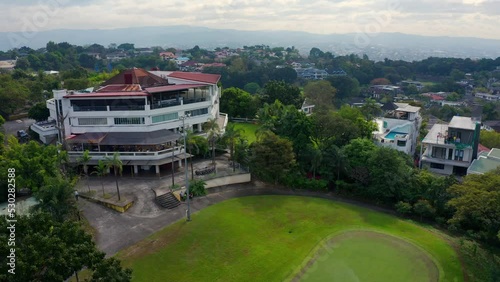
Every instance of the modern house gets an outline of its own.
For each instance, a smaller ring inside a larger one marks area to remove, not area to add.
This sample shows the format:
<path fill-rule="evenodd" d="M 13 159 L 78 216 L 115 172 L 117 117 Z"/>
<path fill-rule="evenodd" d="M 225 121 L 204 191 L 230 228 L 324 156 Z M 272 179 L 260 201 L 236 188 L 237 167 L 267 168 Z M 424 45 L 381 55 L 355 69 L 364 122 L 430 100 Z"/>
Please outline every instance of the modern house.
<path fill-rule="evenodd" d="M 470 166 L 467 170 L 467 174 L 483 174 L 496 169 L 500 166 L 500 149 L 494 148 L 489 151 L 483 152 L 479 154 L 477 159 L 473 160 Z"/>
<path fill-rule="evenodd" d="M 301 107 L 301 111 L 302 111 L 308 116 L 312 114 L 314 109 L 315 105 L 313 104 L 306 98 L 303 103 Z"/>
<path fill-rule="evenodd" d="M 89 150 L 91 158 L 89 165 L 96 165 L 99 160 L 112 156 L 114 152 L 118 152 L 126 170 L 136 174 L 141 170 L 149 170 L 154 167 L 158 175 L 162 166 L 171 166 L 189 156 L 178 141 L 182 136 L 179 132 L 183 131 L 183 125 L 196 132 L 202 132 L 202 124 L 216 117 L 222 130 L 227 123 L 227 116 L 219 114 L 219 101 L 221 89 L 217 85 L 221 75 L 177 72 L 160 72 L 156 74 L 140 69 L 135 68 L 123 71 L 102 84 L 95 92 L 83 93 L 65 90 L 53 90 L 54 98 L 47 101 L 47 106 L 50 111 L 49 121 L 35 124 L 30 127 L 40 135 L 40 139 L 47 144 L 56 140 L 66 147 L 71 162 L 76 162 L 82 155 L 84 150 Z"/>
<path fill-rule="evenodd" d="M 435 124 L 431 129 L 422 142 L 424 151 L 421 160 L 421 166 L 428 169 L 433 172 L 446 175 L 456 174 L 459 175 L 465 175 L 473 160 L 477 158 L 480 132 L 480 123 L 475 122 L 472 118 L 466 117 L 454 116 L 449 124 Z"/>
<path fill-rule="evenodd" d="M 406 153 L 407 154 L 411 155 L 415 154 L 415 150 L 420 128 L 422 121 L 420 114 L 420 107 L 416 107 L 405 103 L 389 103 L 382 106 L 381 109 L 385 111 L 384 117 L 375 119 L 375 121 L 378 127 L 377 131 L 373 132 L 373 137 L 377 145 L 392 148 Z"/>

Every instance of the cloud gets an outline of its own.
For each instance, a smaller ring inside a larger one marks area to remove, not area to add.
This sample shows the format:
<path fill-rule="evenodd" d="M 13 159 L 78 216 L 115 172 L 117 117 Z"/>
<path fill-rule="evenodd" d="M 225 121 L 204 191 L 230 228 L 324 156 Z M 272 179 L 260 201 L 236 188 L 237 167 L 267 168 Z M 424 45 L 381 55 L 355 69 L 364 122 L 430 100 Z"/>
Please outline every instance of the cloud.
<path fill-rule="evenodd" d="M 494 38 L 500 39 L 500 33 L 496 32 L 500 18 L 500 0 L 389 0 L 385 1 L 363 0 L 243 0 L 199 0 L 185 1 L 175 0 L 171 1 L 127 0 L 82 0 L 78 1 L 60 0 L 29 0 L 27 1 L 0 1 L 0 31 L 23 31 L 30 22 L 38 30 L 69 28 L 73 29 L 114 28 L 140 26 L 187 25 L 250 30 L 296 30 L 317 33 L 345 33 L 369 30 L 377 32 L 399 32 L 429 35 L 467 36 Z"/>

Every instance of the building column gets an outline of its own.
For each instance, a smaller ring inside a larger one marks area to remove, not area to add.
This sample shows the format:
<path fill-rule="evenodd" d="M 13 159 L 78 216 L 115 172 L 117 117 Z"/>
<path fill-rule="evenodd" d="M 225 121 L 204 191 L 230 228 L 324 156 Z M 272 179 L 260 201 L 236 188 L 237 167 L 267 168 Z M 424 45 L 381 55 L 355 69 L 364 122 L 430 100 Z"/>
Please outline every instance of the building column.
<path fill-rule="evenodd" d="M 178 160 L 179 165 L 177 166 L 180 168 L 184 167 L 183 166 L 183 164 L 182 160 Z"/>
<path fill-rule="evenodd" d="M 137 175 L 138 175 L 139 169 L 138 170 L 138 165 L 134 165 L 133 168 L 134 174 Z"/>
<path fill-rule="evenodd" d="M 203 131 L 202 126 L 202 125 L 200 122 L 198 125 L 198 132 L 202 132 Z"/>
<path fill-rule="evenodd" d="M 156 173 L 157 176 L 160 176 L 160 166 L 159 165 L 155 165 Z"/>

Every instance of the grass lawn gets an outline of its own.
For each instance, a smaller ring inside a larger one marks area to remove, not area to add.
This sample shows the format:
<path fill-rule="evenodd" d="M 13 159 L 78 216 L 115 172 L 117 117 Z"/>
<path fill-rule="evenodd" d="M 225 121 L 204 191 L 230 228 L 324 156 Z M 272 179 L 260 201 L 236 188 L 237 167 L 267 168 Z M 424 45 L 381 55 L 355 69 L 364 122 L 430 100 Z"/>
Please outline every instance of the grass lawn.
<path fill-rule="evenodd" d="M 233 199 L 209 207 L 192 215 L 192 222 L 180 221 L 156 233 L 144 240 L 122 251 L 117 255 L 124 265 L 133 269 L 133 281 L 225 281 L 280 281 L 293 279 L 304 267 L 304 263 L 314 256 L 325 240 L 343 231 L 356 230 L 376 231 L 398 237 L 417 246 L 438 264 L 440 281 L 463 281 L 462 269 L 455 251 L 442 237 L 440 232 L 430 227 L 423 227 L 395 217 L 350 205 L 316 198 L 289 196 L 253 196 Z M 398 264 L 387 270 L 394 272 L 400 271 Z M 425 271 L 422 277 L 420 281 L 427 281 Z"/>
<path fill-rule="evenodd" d="M 255 133 L 256 131 L 260 126 L 261 125 L 249 123 L 234 123 L 235 125 L 235 129 L 241 129 L 244 131 L 242 135 L 245 136 L 249 143 L 249 144 L 253 143 L 256 139 Z"/>
<path fill-rule="evenodd" d="M 310 261 L 310 265 L 306 265 L 300 280 L 305 282 L 320 281 L 341 281 L 345 282 L 366 281 L 376 282 L 395 281 L 439 281 L 439 270 L 431 258 L 424 252 L 414 245 L 392 236 L 381 233 L 366 231 L 348 231 L 334 237 L 327 241 Z"/>

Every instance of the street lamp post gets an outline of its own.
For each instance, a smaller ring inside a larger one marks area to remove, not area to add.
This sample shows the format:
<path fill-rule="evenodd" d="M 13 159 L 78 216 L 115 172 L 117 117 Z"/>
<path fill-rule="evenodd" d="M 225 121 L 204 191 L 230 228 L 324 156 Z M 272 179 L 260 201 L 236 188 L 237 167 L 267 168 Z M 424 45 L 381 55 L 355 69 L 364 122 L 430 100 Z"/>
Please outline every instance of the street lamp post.
<path fill-rule="evenodd" d="M 187 153 L 187 149 L 186 138 L 187 132 L 185 126 L 185 119 L 190 116 L 186 115 L 179 118 L 183 119 L 182 120 L 183 130 L 184 139 L 185 159 L 185 182 L 186 192 L 187 212 L 186 210 L 187 221 L 191 221 L 190 206 L 190 198 L 189 187 L 188 172 Z"/>

